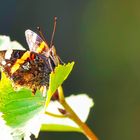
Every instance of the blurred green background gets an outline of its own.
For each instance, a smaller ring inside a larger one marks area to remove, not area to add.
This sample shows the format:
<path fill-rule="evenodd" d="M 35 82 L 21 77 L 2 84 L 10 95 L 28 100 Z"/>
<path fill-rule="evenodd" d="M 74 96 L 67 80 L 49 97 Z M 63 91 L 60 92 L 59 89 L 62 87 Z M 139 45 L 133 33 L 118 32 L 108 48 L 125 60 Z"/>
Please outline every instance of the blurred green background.
<path fill-rule="evenodd" d="M 94 98 L 95 105 L 91 112 L 87 123 L 101 140 L 136 140 L 140 139 L 140 70 L 140 0 L 113 0 L 59 0 L 25 0 L 21 1 L 15 0 L 0 0 L 0 34 L 8 35 L 13 39 L 17 40 L 27 48 L 27 46 L 24 35 L 24 31 L 29 28 L 35 31 L 37 26 L 40 26 L 46 34 L 47 40 L 50 40 L 53 26 L 53 20 L 54 16 L 58 16 L 57 29 L 54 42 L 58 53 L 61 57 L 63 61 L 68 62 L 74 60 L 76 64 L 72 73 L 68 79 L 64 84 L 64 89 L 67 97 L 68 96 L 73 93 L 87 92 L 90 97 Z M 65 140 L 87 140 L 82 134 L 76 133 L 65 133 L 47 132 L 45 133 L 40 133 L 38 140 L 54 140 L 58 139 Z"/>

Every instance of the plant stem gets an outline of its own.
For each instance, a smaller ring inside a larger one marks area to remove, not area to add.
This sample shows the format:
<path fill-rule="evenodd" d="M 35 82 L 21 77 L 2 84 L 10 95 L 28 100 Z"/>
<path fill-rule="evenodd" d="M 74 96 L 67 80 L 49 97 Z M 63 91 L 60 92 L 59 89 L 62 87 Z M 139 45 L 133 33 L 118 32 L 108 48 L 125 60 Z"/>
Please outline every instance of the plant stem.
<path fill-rule="evenodd" d="M 87 125 L 86 123 L 82 122 L 78 116 L 77 115 L 67 103 L 65 100 L 62 86 L 61 86 L 58 88 L 59 98 L 60 96 L 59 101 L 63 107 L 64 107 L 67 112 L 67 116 L 75 122 L 82 130 L 84 135 L 90 140 L 98 140 L 98 138 L 96 136 Z"/>

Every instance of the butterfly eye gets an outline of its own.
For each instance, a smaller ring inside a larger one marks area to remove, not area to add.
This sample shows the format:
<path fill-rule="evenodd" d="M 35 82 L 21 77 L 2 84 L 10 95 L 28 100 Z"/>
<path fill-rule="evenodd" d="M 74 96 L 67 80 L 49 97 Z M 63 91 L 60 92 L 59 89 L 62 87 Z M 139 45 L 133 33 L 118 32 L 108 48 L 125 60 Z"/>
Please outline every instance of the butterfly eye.
<path fill-rule="evenodd" d="M 51 55 L 56 55 L 56 50 L 54 46 L 52 46 L 51 51 Z"/>
<path fill-rule="evenodd" d="M 52 50 L 48 53 L 52 56 L 53 55 L 53 51 Z"/>

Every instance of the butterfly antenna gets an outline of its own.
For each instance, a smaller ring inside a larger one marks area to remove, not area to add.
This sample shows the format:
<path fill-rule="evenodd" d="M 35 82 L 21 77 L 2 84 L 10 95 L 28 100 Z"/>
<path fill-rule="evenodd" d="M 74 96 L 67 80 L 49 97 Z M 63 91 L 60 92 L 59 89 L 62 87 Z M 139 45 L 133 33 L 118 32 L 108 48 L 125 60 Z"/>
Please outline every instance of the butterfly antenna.
<path fill-rule="evenodd" d="M 44 41 L 47 45 L 48 44 L 46 40 L 42 31 L 40 27 L 37 27 L 37 29 L 41 37 Z"/>
<path fill-rule="evenodd" d="M 50 47 L 51 48 L 53 44 L 54 36 L 56 29 L 57 17 L 54 17 L 54 25 L 52 34 L 51 38 Z"/>

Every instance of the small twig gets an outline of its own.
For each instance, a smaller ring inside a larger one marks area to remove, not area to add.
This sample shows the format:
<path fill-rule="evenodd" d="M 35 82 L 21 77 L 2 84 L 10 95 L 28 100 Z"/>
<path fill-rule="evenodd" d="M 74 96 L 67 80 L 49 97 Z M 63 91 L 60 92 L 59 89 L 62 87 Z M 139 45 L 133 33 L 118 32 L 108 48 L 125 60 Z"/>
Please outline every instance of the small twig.
<path fill-rule="evenodd" d="M 49 112 L 45 111 L 45 114 L 53 117 L 60 118 L 67 118 L 69 116 L 65 115 L 60 115 Z"/>
<path fill-rule="evenodd" d="M 72 109 L 67 103 L 65 100 L 62 86 L 59 86 L 58 90 L 59 96 L 59 101 L 63 107 L 64 107 L 67 112 L 67 117 L 68 117 L 74 121 L 81 129 L 84 135 L 90 140 L 98 140 L 98 139 L 94 133 L 92 131 L 87 125 L 87 124 L 81 121 L 80 119 Z"/>

